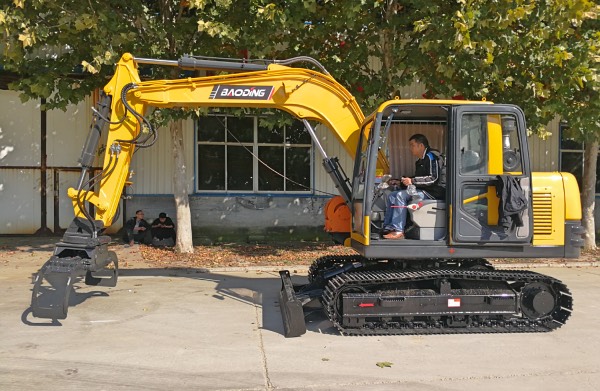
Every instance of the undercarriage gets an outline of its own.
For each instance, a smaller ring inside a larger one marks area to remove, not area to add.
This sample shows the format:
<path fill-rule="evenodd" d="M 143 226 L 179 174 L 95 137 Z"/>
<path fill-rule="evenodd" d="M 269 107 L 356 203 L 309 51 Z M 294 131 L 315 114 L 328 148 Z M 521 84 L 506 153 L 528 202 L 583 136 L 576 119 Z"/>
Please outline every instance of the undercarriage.
<path fill-rule="evenodd" d="M 316 260 L 309 270 L 309 285 L 293 286 L 288 271 L 281 271 L 282 285 L 280 302 L 286 337 L 300 336 L 306 332 L 302 307 L 315 299 L 320 300 L 324 311 L 331 322 L 344 335 L 442 334 L 471 333 L 546 332 L 563 326 L 571 314 L 573 300 L 568 288 L 560 281 L 548 276 L 529 271 L 496 270 L 483 259 L 418 261 L 413 262 L 364 259 L 360 256 L 326 257 Z"/>

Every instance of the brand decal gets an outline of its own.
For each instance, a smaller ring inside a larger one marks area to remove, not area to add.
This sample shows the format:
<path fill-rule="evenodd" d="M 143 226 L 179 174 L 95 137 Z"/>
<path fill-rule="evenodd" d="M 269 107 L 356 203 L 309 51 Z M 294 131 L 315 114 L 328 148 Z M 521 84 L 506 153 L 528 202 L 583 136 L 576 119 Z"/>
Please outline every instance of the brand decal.
<path fill-rule="evenodd" d="M 240 99 L 263 100 L 268 100 L 272 98 L 273 86 L 249 86 L 219 85 L 215 85 L 210 95 L 210 99 Z"/>

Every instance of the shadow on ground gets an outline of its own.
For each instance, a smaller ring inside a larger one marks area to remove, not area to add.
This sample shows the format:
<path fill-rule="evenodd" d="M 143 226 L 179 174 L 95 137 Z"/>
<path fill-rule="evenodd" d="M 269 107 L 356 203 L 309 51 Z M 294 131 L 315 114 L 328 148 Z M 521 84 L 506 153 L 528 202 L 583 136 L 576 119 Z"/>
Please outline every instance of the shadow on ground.
<path fill-rule="evenodd" d="M 119 278 L 153 277 L 176 278 L 181 278 L 214 282 L 214 292 L 211 296 L 214 301 L 219 302 L 230 299 L 253 307 L 257 306 L 261 308 L 262 318 L 262 329 L 267 330 L 283 335 L 283 322 L 278 300 L 279 291 L 281 287 L 278 273 L 268 272 L 262 277 L 242 277 L 238 275 L 223 273 L 209 273 L 205 269 L 185 268 L 144 268 L 142 269 L 128 269 L 120 270 Z M 69 295 L 69 311 L 76 311 L 79 306 L 83 305 L 90 300 L 118 300 L 110 294 L 115 293 L 118 288 L 104 288 L 90 287 L 84 284 L 83 278 L 78 278 L 74 284 Z M 323 311 L 319 302 L 315 300 L 307 305 L 304 312 L 307 332 L 312 332 L 328 334 L 338 334 L 336 330 Z M 23 311 L 21 318 L 23 324 L 36 327 L 42 326 L 53 327 L 60 326 L 69 320 L 43 319 L 33 317 L 30 307 Z M 51 295 L 56 291 L 51 288 L 41 292 L 42 300 L 52 300 L 44 295 Z M 302 284 L 307 282 L 305 276 L 292 276 L 294 283 Z"/>

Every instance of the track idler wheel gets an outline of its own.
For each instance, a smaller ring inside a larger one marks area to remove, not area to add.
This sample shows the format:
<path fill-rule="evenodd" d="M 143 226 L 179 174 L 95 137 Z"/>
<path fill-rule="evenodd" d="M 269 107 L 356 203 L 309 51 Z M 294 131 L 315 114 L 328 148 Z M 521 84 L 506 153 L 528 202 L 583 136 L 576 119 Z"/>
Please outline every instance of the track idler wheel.
<path fill-rule="evenodd" d="M 521 309 L 524 315 L 528 318 L 534 320 L 550 315 L 554 310 L 556 306 L 556 296 L 551 287 L 546 284 L 539 282 L 534 282 L 523 287 L 521 295 Z"/>

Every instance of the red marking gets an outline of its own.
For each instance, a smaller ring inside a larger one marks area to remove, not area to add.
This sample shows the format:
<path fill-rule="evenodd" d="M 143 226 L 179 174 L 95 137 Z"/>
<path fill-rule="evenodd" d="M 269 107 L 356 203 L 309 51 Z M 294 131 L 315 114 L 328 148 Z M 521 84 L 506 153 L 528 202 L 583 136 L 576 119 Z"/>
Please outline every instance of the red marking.
<path fill-rule="evenodd" d="M 376 305 L 373 303 L 361 303 L 357 306 L 360 307 L 373 307 Z"/>
<path fill-rule="evenodd" d="M 454 248 L 450 248 L 449 251 L 452 255 L 453 254 L 455 253 L 455 249 Z"/>

